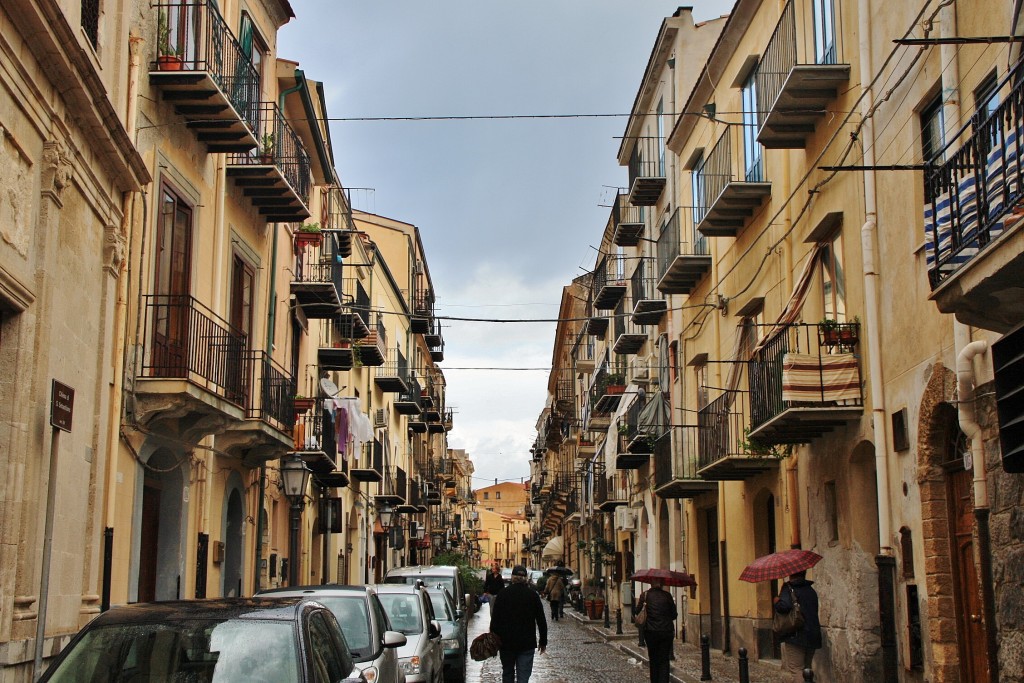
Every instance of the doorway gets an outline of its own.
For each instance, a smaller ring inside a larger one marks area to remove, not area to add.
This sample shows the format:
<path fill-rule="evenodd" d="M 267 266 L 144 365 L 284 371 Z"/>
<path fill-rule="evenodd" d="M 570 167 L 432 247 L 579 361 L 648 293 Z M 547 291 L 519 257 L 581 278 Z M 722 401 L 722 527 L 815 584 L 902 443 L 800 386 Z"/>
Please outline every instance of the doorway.
<path fill-rule="evenodd" d="M 238 489 L 232 489 L 228 495 L 224 542 L 225 542 L 222 593 L 223 597 L 238 597 L 242 595 L 243 519 L 243 508 L 241 496 Z"/>
<path fill-rule="evenodd" d="M 176 454 L 166 449 L 158 449 L 148 458 L 146 475 L 141 487 L 141 505 L 138 536 L 137 601 L 144 601 L 179 599 L 182 595 L 181 582 L 184 552 L 181 534 L 186 522 L 187 510 L 183 502 L 185 495 L 184 488 L 186 480 L 182 472 L 183 463 L 188 461 L 183 454 Z"/>
<path fill-rule="evenodd" d="M 717 507 L 713 507 L 705 511 L 706 551 L 708 562 L 708 579 L 707 583 L 709 590 L 710 633 L 711 647 L 717 649 L 722 649 L 724 644 L 723 622 L 721 600 L 721 575 L 717 513 Z"/>
<path fill-rule="evenodd" d="M 949 529 L 957 622 L 957 627 L 962 679 L 962 683 L 981 683 L 989 680 L 986 648 L 987 636 L 986 626 L 982 618 L 982 605 L 980 597 L 980 584 L 974 557 L 973 541 L 975 520 L 973 513 L 972 474 L 961 466 L 947 473 L 947 501 L 949 513 Z"/>
<path fill-rule="evenodd" d="M 155 295 L 151 309 L 153 344 L 150 366 L 155 377 L 186 377 L 188 372 L 189 316 L 191 305 L 189 300 L 190 288 L 192 222 L 192 210 L 178 194 L 165 185 L 162 189 L 156 234 L 156 259 L 153 291 Z"/>

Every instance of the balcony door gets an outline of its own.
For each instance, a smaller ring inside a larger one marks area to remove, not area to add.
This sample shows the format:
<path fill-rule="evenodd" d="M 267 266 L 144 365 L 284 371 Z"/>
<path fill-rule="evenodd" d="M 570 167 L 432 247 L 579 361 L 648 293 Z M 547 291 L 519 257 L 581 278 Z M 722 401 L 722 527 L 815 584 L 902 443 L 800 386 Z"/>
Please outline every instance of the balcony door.
<path fill-rule="evenodd" d="M 812 0 L 814 30 L 815 60 L 817 64 L 837 64 L 837 57 L 833 0 Z"/>
<path fill-rule="evenodd" d="M 191 306 L 189 302 L 193 221 L 192 208 L 168 186 L 162 188 L 156 235 L 156 258 L 154 284 L 155 301 L 152 308 L 153 322 L 153 345 L 150 364 L 156 376 L 171 377 L 184 377 L 188 369 L 188 323 Z"/>

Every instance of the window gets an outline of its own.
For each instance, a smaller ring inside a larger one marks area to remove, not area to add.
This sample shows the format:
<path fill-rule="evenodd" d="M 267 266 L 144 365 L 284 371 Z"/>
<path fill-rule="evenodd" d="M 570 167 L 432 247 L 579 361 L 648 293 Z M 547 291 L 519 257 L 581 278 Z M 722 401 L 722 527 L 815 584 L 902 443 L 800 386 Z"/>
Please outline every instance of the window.
<path fill-rule="evenodd" d="M 840 232 L 832 241 L 825 246 L 822 264 L 822 288 L 824 300 L 824 317 L 841 322 L 846 321 L 847 315 L 845 297 L 845 274 L 843 264 L 843 240 Z"/>
<path fill-rule="evenodd" d="M 814 25 L 815 59 L 817 64 L 837 64 L 837 57 L 833 0 L 813 0 L 812 6 Z"/>
<path fill-rule="evenodd" d="M 702 151 L 697 157 L 691 175 L 691 185 L 693 208 L 693 214 L 694 226 L 698 226 L 706 214 L 708 201 L 706 197 L 705 160 Z"/>
<path fill-rule="evenodd" d="M 485 500 L 489 500 L 489 492 L 484 492 L 483 495 L 483 499 Z"/>
<path fill-rule="evenodd" d="M 921 134 L 922 156 L 926 161 L 931 159 L 942 150 L 944 143 L 944 137 L 943 128 L 944 124 L 941 97 L 937 94 L 921 111 L 920 116 Z"/>
<path fill-rule="evenodd" d="M 496 500 L 500 500 L 501 498 L 501 493 L 500 491 L 496 491 L 495 494 L 495 498 Z"/>
<path fill-rule="evenodd" d="M 707 406 L 709 402 L 708 394 L 707 363 L 701 363 L 694 366 L 697 396 L 697 409 L 700 410 Z"/>
<path fill-rule="evenodd" d="M 98 38 L 100 7 L 100 0 L 82 0 L 81 5 L 81 26 L 87 37 L 94 49 L 98 47 Z"/>
<path fill-rule="evenodd" d="M 232 270 L 232 284 L 230 322 L 235 329 L 243 334 L 250 345 L 252 344 L 253 316 L 254 270 L 252 266 L 235 253 L 233 257 Z"/>
<path fill-rule="evenodd" d="M 756 68 L 748 76 L 742 87 L 743 134 L 744 148 L 745 178 L 747 182 L 764 182 L 762 149 L 757 140 L 758 119 L 757 112 L 757 96 L 755 76 Z"/>
<path fill-rule="evenodd" d="M 976 124 L 979 124 L 993 114 L 997 108 L 999 103 L 998 98 L 998 84 L 997 75 L 993 70 L 982 82 L 975 90 L 974 94 L 976 118 Z"/>
<path fill-rule="evenodd" d="M 251 61 L 258 75 L 257 81 L 261 89 L 264 81 L 264 75 L 265 59 L 269 52 L 266 41 L 261 37 L 248 13 L 242 11 L 240 25 L 239 42 L 243 52 Z"/>
<path fill-rule="evenodd" d="M 663 99 L 659 99 L 656 112 L 656 118 L 658 145 L 659 160 L 658 165 L 658 175 L 662 177 L 665 176 L 665 153 L 664 124 L 663 120 L 664 114 L 664 106 Z"/>

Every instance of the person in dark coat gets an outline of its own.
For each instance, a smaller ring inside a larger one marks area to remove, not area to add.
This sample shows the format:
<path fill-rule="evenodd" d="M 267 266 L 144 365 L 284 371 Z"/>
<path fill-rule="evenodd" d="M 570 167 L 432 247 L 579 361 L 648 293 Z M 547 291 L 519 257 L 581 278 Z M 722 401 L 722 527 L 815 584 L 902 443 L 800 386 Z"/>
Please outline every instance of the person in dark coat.
<path fill-rule="evenodd" d="M 672 654 L 675 628 L 673 622 L 679 617 L 673 596 L 663 588 L 663 582 L 655 579 L 648 590 L 641 594 L 638 603 L 638 611 L 646 607 L 647 618 L 643 628 L 648 654 L 651 683 L 670 683 L 670 661 Z"/>
<path fill-rule="evenodd" d="M 488 601 L 492 601 L 493 599 L 505 586 L 504 580 L 501 575 L 500 566 L 499 562 L 494 562 L 485 579 L 483 588 L 484 592 L 488 597 Z"/>
<path fill-rule="evenodd" d="M 545 654 L 547 643 L 547 624 L 541 599 L 537 591 L 529 586 L 527 569 L 521 565 L 513 567 L 511 583 L 492 600 L 490 628 L 501 640 L 499 654 L 502 665 L 502 683 L 528 683 L 532 673 L 535 650 Z"/>
<path fill-rule="evenodd" d="M 804 618 L 803 627 L 792 635 L 782 639 L 783 651 L 783 665 L 795 683 L 800 683 L 804 680 L 802 672 L 806 668 L 811 668 L 815 651 L 822 647 L 822 637 L 818 609 L 819 605 L 817 593 L 812 586 L 814 581 L 807 580 L 805 571 L 790 576 L 788 581 L 784 584 L 774 604 L 775 611 L 784 614 L 789 613 L 794 607 L 794 594 Z"/>

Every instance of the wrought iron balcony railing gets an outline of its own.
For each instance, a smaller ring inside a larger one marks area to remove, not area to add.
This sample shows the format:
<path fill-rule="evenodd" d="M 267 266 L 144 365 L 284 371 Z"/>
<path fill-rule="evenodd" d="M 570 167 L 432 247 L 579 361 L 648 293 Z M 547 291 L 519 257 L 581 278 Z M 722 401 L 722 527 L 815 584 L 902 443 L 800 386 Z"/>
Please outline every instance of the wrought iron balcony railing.
<path fill-rule="evenodd" d="M 187 295 L 145 295 L 146 312 L 145 327 L 149 341 L 140 369 L 141 377 L 160 378 L 174 378 L 187 380 L 239 406 L 244 405 L 248 395 L 247 338 L 245 334 L 225 321 L 196 299 Z"/>
<path fill-rule="evenodd" d="M 264 351 L 250 351 L 247 362 L 252 374 L 250 381 L 251 393 L 247 409 L 247 417 L 261 421 L 283 432 L 289 432 L 294 424 L 294 399 L 296 392 L 296 380 L 290 373 L 277 363 Z"/>
<path fill-rule="evenodd" d="M 651 206 L 656 204 L 665 186 L 665 152 L 664 137 L 639 137 L 634 140 L 628 166 L 628 170 L 630 190 L 629 199 L 630 203 L 635 206 Z"/>
<path fill-rule="evenodd" d="M 771 185 L 766 180 L 762 152 L 758 143 L 752 142 L 754 130 L 751 125 L 730 125 L 719 138 L 710 152 L 692 172 L 691 185 L 693 196 L 696 227 L 705 236 L 734 236 L 742 229 L 771 190 Z"/>
<path fill-rule="evenodd" d="M 638 245 L 645 228 L 645 210 L 643 206 L 635 206 L 629 203 L 629 196 L 620 191 L 613 202 L 609 219 L 614 244 L 621 247 L 634 247 Z"/>
<path fill-rule="evenodd" d="M 699 213 L 698 209 L 691 207 L 678 207 L 664 225 L 658 237 L 656 249 L 657 253 L 656 274 L 657 289 L 664 294 L 689 294 L 704 275 L 710 271 L 711 261 L 708 237 L 696 229 L 695 218 Z"/>
<path fill-rule="evenodd" d="M 620 300 L 626 291 L 625 256 L 618 254 L 612 254 L 601 257 L 593 274 L 592 288 L 593 292 L 593 307 L 597 310 L 604 310 L 613 309 Z"/>

